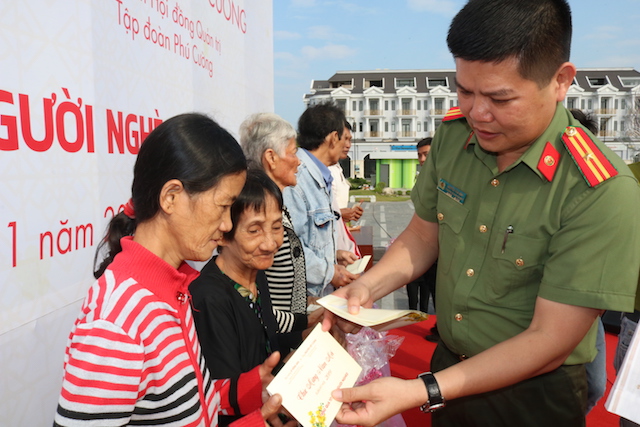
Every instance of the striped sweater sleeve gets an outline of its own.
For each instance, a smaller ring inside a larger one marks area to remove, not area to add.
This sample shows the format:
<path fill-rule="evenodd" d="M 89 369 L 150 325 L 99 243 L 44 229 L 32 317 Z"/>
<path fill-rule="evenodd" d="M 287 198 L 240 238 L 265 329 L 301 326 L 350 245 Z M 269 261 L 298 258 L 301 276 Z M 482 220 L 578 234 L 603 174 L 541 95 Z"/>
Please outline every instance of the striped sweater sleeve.
<path fill-rule="evenodd" d="M 94 322 L 80 324 L 75 330 L 66 354 L 65 375 L 54 425 L 85 425 L 91 421 L 111 426 L 119 426 L 128 424 L 139 396 L 139 385 L 142 381 L 143 349 L 118 327 L 104 320 L 99 320 Z"/>

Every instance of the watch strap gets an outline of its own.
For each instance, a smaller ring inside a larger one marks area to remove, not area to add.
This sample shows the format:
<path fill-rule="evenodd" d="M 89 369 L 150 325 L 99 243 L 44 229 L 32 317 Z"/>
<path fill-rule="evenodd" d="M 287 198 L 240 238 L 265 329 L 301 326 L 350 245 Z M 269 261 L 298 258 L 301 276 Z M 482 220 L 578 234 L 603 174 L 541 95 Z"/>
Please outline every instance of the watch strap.
<path fill-rule="evenodd" d="M 432 412 L 445 406 L 445 401 L 441 393 L 437 382 L 432 372 L 426 372 L 417 376 L 424 382 L 427 392 L 428 397 L 428 401 L 420 407 L 421 411 L 426 412 Z"/>

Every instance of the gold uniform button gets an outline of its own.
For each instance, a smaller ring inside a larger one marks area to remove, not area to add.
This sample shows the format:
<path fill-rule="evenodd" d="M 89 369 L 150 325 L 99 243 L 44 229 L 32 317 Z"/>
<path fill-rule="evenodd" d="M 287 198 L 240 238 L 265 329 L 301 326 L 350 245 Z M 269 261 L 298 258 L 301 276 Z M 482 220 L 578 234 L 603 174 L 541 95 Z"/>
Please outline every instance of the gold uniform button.
<path fill-rule="evenodd" d="M 454 317 L 456 321 L 460 322 L 463 318 L 462 314 L 458 313 Z"/>
<path fill-rule="evenodd" d="M 568 135 L 566 136 L 573 137 L 577 132 L 577 131 L 575 127 L 568 127 L 565 132 Z"/>
<path fill-rule="evenodd" d="M 515 264 L 519 267 L 525 266 L 524 265 L 524 260 L 522 258 L 518 258 L 515 262 Z"/>
<path fill-rule="evenodd" d="M 473 269 L 468 269 L 466 272 L 467 276 L 471 277 L 474 276 L 475 273 Z"/>
<path fill-rule="evenodd" d="M 486 225 L 482 225 L 479 227 L 479 231 L 482 233 L 488 232 L 487 231 L 488 229 Z"/>
<path fill-rule="evenodd" d="M 498 179 L 494 179 L 491 181 L 491 185 L 495 187 L 497 187 L 500 183 Z"/>
<path fill-rule="evenodd" d="M 545 165 L 550 166 L 548 167 L 554 166 L 555 162 L 555 159 L 550 155 L 548 155 L 544 157 L 544 161 Z"/>
<path fill-rule="evenodd" d="M 438 213 L 437 215 L 437 219 L 441 221 L 444 219 L 444 214 L 442 213 Z"/>

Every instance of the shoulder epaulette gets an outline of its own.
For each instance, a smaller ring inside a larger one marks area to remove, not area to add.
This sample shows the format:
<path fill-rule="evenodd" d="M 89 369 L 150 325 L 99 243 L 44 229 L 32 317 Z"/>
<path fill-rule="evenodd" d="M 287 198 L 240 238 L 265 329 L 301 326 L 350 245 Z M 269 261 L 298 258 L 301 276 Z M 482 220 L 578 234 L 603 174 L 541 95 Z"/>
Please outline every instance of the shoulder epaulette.
<path fill-rule="evenodd" d="M 590 187 L 594 187 L 612 177 L 616 176 L 618 172 L 601 150 L 593 141 L 585 131 L 579 127 L 570 126 L 565 129 L 562 139 L 565 146 L 577 165 L 579 170 Z"/>
<path fill-rule="evenodd" d="M 451 107 L 447 112 L 442 120 L 444 122 L 446 122 L 460 119 L 464 117 L 460 110 L 460 107 Z"/>

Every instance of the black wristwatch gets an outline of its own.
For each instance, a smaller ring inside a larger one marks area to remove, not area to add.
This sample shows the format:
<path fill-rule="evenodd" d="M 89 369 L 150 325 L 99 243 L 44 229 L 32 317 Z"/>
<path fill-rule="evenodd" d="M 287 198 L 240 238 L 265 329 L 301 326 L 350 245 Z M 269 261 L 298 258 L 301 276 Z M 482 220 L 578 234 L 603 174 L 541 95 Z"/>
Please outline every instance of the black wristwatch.
<path fill-rule="evenodd" d="M 420 410 L 425 413 L 429 412 L 433 412 L 444 407 L 445 405 L 445 400 L 441 394 L 439 387 L 436 380 L 434 376 L 431 372 L 426 372 L 419 375 L 418 374 L 418 378 L 422 379 L 426 387 L 428 398 L 427 402 L 420 406 Z"/>

